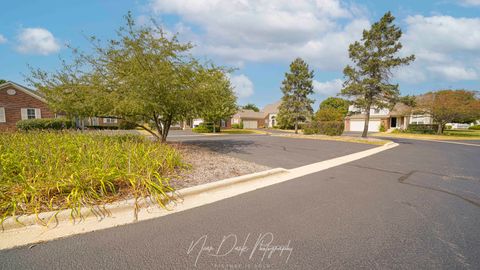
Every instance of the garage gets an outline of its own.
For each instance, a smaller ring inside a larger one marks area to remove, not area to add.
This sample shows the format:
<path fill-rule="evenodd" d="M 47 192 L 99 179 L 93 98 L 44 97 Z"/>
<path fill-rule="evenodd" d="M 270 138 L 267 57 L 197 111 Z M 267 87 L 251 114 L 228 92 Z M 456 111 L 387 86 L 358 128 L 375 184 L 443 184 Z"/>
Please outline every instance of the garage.
<path fill-rule="evenodd" d="M 258 121 L 254 120 L 243 120 L 243 128 L 246 129 L 257 129 L 258 127 Z"/>
<path fill-rule="evenodd" d="M 351 119 L 350 122 L 350 131 L 363 131 L 364 127 L 364 120 L 357 120 Z M 380 120 L 370 120 L 369 122 L 369 126 L 368 130 L 371 131 L 379 131 L 380 126 L 381 122 Z"/>

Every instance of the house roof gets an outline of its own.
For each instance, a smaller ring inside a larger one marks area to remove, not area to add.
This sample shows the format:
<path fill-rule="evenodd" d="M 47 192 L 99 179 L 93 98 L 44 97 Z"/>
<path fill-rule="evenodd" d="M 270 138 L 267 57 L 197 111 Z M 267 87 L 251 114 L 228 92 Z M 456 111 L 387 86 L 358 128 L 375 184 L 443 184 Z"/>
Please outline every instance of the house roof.
<path fill-rule="evenodd" d="M 46 102 L 45 98 L 42 95 L 42 94 L 37 91 L 21 85 L 17 83 L 9 81 L 5 82 L 7 83 L 0 84 L 0 89 L 13 88 L 17 90 L 21 91 L 43 102 Z"/>
<path fill-rule="evenodd" d="M 281 101 L 277 101 L 277 102 L 270 104 L 266 105 L 263 110 L 263 112 L 268 113 L 266 114 L 274 113 L 278 113 L 279 107 L 281 103 Z"/>
<path fill-rule="evenodd" d="M 366 115 L 364 114 L 353 114 L 355 115 L 351 115 L 344 118 L 346 119 L 357 120 L 361 120 L 365 119 Z M 390 117 L 387 115 L 371 115 L 370 118 L 370 120 L 384 119 Z"/>
<path fill-rule="evenodd" d="M 268 115 L 264 112 L 256 112 L 252 110 L 239 110 L 233 117 L 233 118 L 248 119 L 263 119 Z"/>

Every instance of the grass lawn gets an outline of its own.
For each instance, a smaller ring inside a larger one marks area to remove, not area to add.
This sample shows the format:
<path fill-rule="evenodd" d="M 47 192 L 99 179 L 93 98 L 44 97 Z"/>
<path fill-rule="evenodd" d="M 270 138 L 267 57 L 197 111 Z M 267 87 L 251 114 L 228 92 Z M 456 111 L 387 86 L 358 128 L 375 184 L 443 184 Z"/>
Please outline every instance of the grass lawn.
<path fill-rule="evenodd" d="M 437 140 L 480 140 L 480 131 L 476 130 L 446 130 L 443 135 L 431 134 L 423 134 L 401 133 L 378 133 L 372 134 L 372 136 L 379 137 L 387 137 L 410 138 L 414 139 Z"/>
<path fill-rule="evenodd" d="M 72 216 L 78 216 L 80 207 L 95 207 L 121 198 L 132 197 L 138 199 L 152 196 L 157 203 L 162 205 L 171 199 L 170 192 L 174 190 L 169 183 L 169 178 L 186 166 L 177 150 L 168 145 L 150 141 L 142 136 L 128 135 L 111 136 L 87 133 L 67 132 L 19 132 L 15 133 L 0 133 L 0 216 L 3 220 L 8 216 L 16 216 L 26 214 L 37 214 L 44 211 L 56 211 L 64 209 L 72 209 Z"/>
<path fill-rule="evenodd" d="M 228 134 L 265 134 L 266 132 L 259 130 L 240 129 L 239 129 L 225 129 L 221 130 L 221 133 Z"/>

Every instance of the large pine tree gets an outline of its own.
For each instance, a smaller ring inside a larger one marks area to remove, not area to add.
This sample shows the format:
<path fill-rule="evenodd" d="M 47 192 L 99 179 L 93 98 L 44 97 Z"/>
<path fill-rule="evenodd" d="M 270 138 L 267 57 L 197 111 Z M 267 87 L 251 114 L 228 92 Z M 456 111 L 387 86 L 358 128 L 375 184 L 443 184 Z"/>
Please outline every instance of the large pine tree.
<path fill-rule="evenodd" d="M 313 81 L 314 73 L 309 68 L 308 64 L 300 58 L 296 58 L 290 65 L 290 72 L 285 73 L 285 79 L 283 80 L 281 89 L 283 93 L 282 102 L 279 108 L 278 121 L 281 126 L 294 126 L 295 130 L 295 133 L 298 133 L 298 123 L 305 120 L 312 115 L 313 111 L 312 106 L 314 100 L 310 99 L 309 95 L 313 94 Z"/>
<path fill-rule="evenodd" d="M 362 137 L 366 137 L 368 132 L 368 126 L 371 108 L 384 108 L 388 107 L 399 98 L 398 84 L 393 84 L 389 82 L 392 75 L 391 69 L 403 65 L 407 65 L 415 59 L 414 54 L 407 57 L 396 57 L 403 45 L 399 42 L 402 34 L 401 29 L 393 24 L 395 19 L 389 11 L 382 17 L 380 21 L 373 24 L 370 30 L 364 30 L 361 42 L 356 42 L 350 45 L 349 50 L 349 54 L 354 66 L 348 65 L 344 70 L 344 74 L 346 78 L 341 94 L 348 97 L 352 98 L 355 105 L 366 113 L 365 123 Z"/>

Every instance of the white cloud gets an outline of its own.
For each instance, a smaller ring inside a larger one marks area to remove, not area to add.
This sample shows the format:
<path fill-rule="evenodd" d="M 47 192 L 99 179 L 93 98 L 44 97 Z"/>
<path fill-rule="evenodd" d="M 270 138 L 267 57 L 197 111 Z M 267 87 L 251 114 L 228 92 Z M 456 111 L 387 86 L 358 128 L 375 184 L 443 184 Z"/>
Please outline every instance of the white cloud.
<path fill-rule="evenodd" d="M 1 33 L 0 35 L 0 44 L 8 42 L 7 41 L 7 40 Z"/>
<path fill-rule="evenodd" d="M 246 76 L 242 74 L 240 75 L 236 75 L 230 76 L 230 80 L 234 88 L 234 90 L 238 98 L 245 98 L 250 96 L 253 95 L 254 91 L 254 86 L 251 80 Z"/>
<path fill-rule="evenodd" d="M 349 44 L 360 37 L 363 29 L 370 24 L 357 7 L 349 6 L 338 0 L 300 0 L 296 1 L 284 0 L 271 1 L 263 0 L 183 0 L 172 1 L 153 0 L 150 5 L 157 14 L 175 14 L 181 17 L 182 23 L 194 25 L 199 29 L 202 35 L 191 41 L 198 45 L 196 52 L 218 57 L 225 61 L 232 63 L 240 63 L 244 61 L 257 62 L 288 62 L 299 56 L 304 58 L 313 66 L 331 70 L 342 68 L 348 62 L 347 51 Z M 339 19 L 348 19 L 343 23 L 339 23 Z"/>
<path fill-rule="evenodd" d="M 434 16 L 426 17 L 418 15 L 407 17 L 405 21 L 407 25 L 405 34 L 402 40 L 405 54 L 416 54 L 416 60 L 412 65 L 401 69 L 397 73 L 397 78 L 404 82 L 412 83 L 416 83 L 428 81 L 450 81 L 475 80 L 479 78 L 480 68 L 476 62 L 480 53 L 480 18 L 459 18 L 448 16 Z"/>
<path fill-rule="evenodd" d="M 480 6 L 480 0 L 460 0 L 460 4 L 467 6 Z"/>
<path fill-rule="evenodd" d="M 434 66 L 427 68 L 431 71 L 435 73 L 439 76 L 449 81 L 468 80 L 474 80 L 478 78 L 478 76 L 477 72 L 473 69 L 460 66 L 454 66 L 442 65 L 440 66 Z"/>
<path fill-rule="evenodd" d="M 320 82 L 316 80 L 313 81 L 314 91 L 319 94 L 327 96 L 333 96 L 339 93 L 340 93 L 341 90 L 343 86 L 343 81 L 340 79 L 335 79 L 333 80 L 324 82 Z"/>
<path fill-rule="evenodd" d="M 18 45 L 16 49 L 21 53 L 30 54 L 35 54 L 46 55 L 60 51 L 60 45 L 51 32 L 46 29 L 42 28 L 25 28 L 21 30 L 18 36 Z"/>

